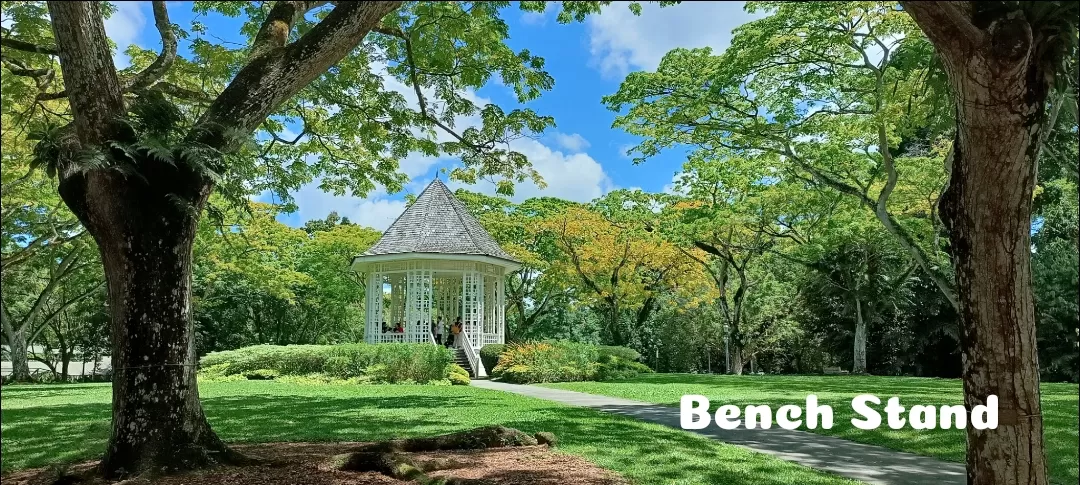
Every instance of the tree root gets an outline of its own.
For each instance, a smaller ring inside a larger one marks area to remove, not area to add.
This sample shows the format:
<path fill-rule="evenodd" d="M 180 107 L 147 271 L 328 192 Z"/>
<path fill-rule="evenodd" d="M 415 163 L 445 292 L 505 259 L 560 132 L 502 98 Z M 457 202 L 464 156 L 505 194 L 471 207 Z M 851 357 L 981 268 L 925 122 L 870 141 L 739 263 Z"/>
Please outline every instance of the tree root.
<path fill-rule="evenodd" d="M 353 451 L 360 452 L 426 452 L 430 451 L 482 449 L 512 446 L 534 446 L 538 444 L 538 439 L 516 429 L 499 426 L 488 426 L 466 431 L 431 437 L 383 441 L 362 446 Z"/>
<path fill-rule="evenodd" d="M 466 431 L 432 437 L 392 440 L 368 444 L 357 448 L 353 452 L 335 456 L 333 462 L 335 468 L 342 471 L 375 472 L 400 480 L 414 481 L 422 485 L 478 485 L 490 483 L 481 479 L 443 478 L 432 478 L 426 473 L 455 467 L 457 463 L 451 460 L 440 460 L 418 464 L 403 453 L 418 452 L 489 449 L 504 447 L 533 446 L 540 444 L 554 445 L 555 437 L 550 433 L 537 433 L 534 437 L 516 429 L 499 426 L 489 426 Z"/>

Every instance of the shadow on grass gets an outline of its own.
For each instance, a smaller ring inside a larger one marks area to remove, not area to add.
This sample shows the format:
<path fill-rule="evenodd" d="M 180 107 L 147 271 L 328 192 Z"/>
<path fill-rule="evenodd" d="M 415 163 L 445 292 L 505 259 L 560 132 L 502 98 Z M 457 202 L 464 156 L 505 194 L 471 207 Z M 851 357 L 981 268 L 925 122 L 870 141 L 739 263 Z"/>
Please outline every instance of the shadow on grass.
<path fill-rule="evenodd" d="M 421 386 L 299 386 L 251 382 L 235 385 L 203 386 L 203 403 L 213 428 L 227 442 L 324 441 L 367 441 L 439 434 L 491 424 L 502 424 L 529 432 L 552 431 L 560 440 L 559 450 L 578 455 L 641 483 L 723 484 L 830 484 L 851 482 L 734 447 L 726 446 L 685 432 L 631 419 L 504 393 L 473 388 Z M 103 452 L 108 432 L 109 414 L 108 393 L 101 392 L 94 395 L 95 402 L 51 405 L 22 402 L 21 407 L 3 408 L 3 471 L 91 459 Z"/>
<path fill-rule="evenodd" d="M 774 409 L 786 404 L 803 404 L 807 394 L 817 394 L 820 403 L 833 406 L 835 426 L 830 430 L 812 430 L 813 432 L 956 462 L 964 462 L 966 434 L 964 430 L 892 430 L 887 427 L 875 430 L 861 430 L 851 425 L 850 420 L 855 415 L 850 406 L 851 399 L 858 394 L 872 394 L 882 399 L 882 406 L 873 406 L 880 411 L 887 399 L 896 395 L 906 408 L 916 404 L 941 405 L 963 404 L 962 382 L 957 379 L 946 379 L 843 375 L 839 376 L 746 376 L 674 374 L 649 374 L 622 381 L 597 383 L 570 383 L 551 385 L 556 388 L 650 402 L 677 408 L 683 394 L 701 394 L 709 398 L 713 409 L 725 404 L 744 405 L 767 405 Z M 1044 441 L 1051 478 L 1056 483 L 1077 483 L 1078 475 L 1078 396 L 1080 389 L 1076 384 L 1041 383 L 1044 421 Z"/>

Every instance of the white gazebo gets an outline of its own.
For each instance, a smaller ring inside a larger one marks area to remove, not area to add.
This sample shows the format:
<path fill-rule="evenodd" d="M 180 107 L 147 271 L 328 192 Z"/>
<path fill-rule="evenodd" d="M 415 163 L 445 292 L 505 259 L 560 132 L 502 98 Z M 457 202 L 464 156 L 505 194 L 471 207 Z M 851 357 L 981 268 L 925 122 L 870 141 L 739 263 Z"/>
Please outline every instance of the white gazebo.
<path fill-rule="evenodd" d="M 459 352 L 476 376 L 487 376 L 479 357 L 479 348 L 487 344 L 504 343 L 505 329 L 505 275 L 520 268 L 520 263 L 501 248 L 442 182 L 436 178 L 393 223 L 374 246 L 352 260 L 350 270 L 363 274 L 366 287 L 365 342 L 370 343 L 436 343 L 430 327 L 440 316 L 446 326 L 460 317 L 464 325 Z"/>

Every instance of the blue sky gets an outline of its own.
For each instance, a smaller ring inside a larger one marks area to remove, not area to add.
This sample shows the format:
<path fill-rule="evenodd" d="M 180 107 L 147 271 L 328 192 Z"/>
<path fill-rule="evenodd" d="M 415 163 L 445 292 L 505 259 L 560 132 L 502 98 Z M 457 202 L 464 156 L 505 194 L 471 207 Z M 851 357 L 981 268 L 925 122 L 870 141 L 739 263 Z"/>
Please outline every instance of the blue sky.
<path fill-rule="evenodd" d="M 675 150 L 635 167 L 624 153 L 637 139 L 610 126 L 615 116 L 600 103 L 601 97 L 615 92 L 627 72 L 655 69 L 663 55 L 672 48 L 709 46 L 720 51 L 728 46 L 731 29 L 752 19 L 740 2 L 695 2 L 662 9 L 646 3 L 641 16 L 634 16 L 624 3 L 617 2 L 582 24 L 562 25 L 555 22 L 555 7 L 544 14 L 522 13 L 515 6 L 503 12 L 510 27 L 510 44 L 516 51 L 525 48 L 545 58 L 547 71 L 555 78 L 555 88 L 527 105 L 541 114 L 554 115 L 557 126 L 536 140 L 526 139 L 514 142 L 513 148 L 527 155 L 549 186 L 542 190 L 529 183 L 517 185 L 515 200 L 544 195 L 586 202 L 617 188 L 639 188 L 649 191 L 665 191 L 686 155 Z M 294 193 L 299 211 L 279 217 L 282 222 L 296 226 L 334 211 L 356 222 L 383 230 L 404 208 L 404 194 L 420 192 L 441 168 L 454 166 L 455 160 L 413 156 L 401 161 L 401 169 L 412 178 L 404 193 L 388 194 L 380 190 L 363 198 L 325 194 L 313 183 Z M 132 43 L 154 49 L 161 45 L 153 28 L 149 2 L 117 2 L 118 12 L 105 23 L 108 34 L 122 49 Z M 492 102 L 506 109 L 519 107 L 507 87 L 493 83 L 471 94 L 479 103 Z M 236 20 L 221 18 L 203 19 L 210 31 L 227 41 L 240 41 Z M 179 25 L 188 25 L 192 17 L 190 2 L 169 2 L 171 19 Z M 467 188 L 493 194 L 495 187 L 483 182 Z M 121 68 L 126 62 L 124 54 L 116 55 Z M 470 119 L 459 120 L 459 126 L 468 126 Z"/>

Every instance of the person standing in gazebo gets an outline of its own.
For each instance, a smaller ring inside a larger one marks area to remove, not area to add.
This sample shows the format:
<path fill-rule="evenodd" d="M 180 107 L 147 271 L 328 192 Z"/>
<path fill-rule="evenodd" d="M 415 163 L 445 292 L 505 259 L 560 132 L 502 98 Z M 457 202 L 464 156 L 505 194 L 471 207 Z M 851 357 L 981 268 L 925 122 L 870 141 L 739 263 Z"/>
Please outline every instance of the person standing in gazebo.
<path fill-rule="evenodd" d="M 453 347 L 461 347 L 460 336 L 462 329 L 461 317 L 459 315 L 451 327 L 451 331 L 453 339 Z"/>
<path fill-rule="evenodd" d="M 443 345 L 444 324 L 440 315 L 435 323 L 434 321 L 432 325 L 432 330 L 435 336 L 436 343 L 439 345 Z"/>

